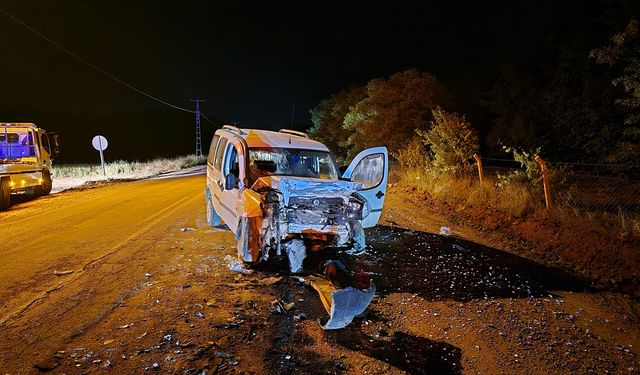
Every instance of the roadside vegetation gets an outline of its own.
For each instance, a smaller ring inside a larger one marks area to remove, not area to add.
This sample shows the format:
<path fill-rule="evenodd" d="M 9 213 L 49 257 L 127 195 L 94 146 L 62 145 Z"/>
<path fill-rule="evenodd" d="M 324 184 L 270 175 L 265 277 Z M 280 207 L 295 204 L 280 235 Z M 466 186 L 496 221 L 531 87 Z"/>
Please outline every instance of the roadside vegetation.
<path fill-rule="evenodd" d="M 640 162 L 640 33 L 637 20 L 618 24 L 617 32 L 607 43 L 590 47 L 565 45 L 559 39 L 534 67 L 528 62 L 506 65 L 484 101 L 485 107 L 492 115 L 492 125 L 483 129 L 475 128 L 463 114 L 456 113 L 457 101 L 434 75 L 413 69 L 369 81 L 366 85 L 350 87 L 320 102 L 311 112 L 313 124 L 310 134 L 333 149 L 340 162 L 345 163 L 362 149 L 382 144 L 386 145 L 397 166 L 395 173 L 400 183 L 428 193 L 435 198 L 475 206 L 488 206 L 502 210 L 517 218 L 547 218 L 569 225 L 581 223 L 623 236 L 640 236 Z M 553 208 L 546 208 L 540 164 L 534 160 L 538 155 L 548 162 Z M 482 155 L 486 169 L 481 184 L 474 154 Z M 510 162 L 507 167 L 493 168 L 493 160 Z"/>
<path fill-rule="evenodd" d="M 482 100 L 487 111 L 491 114 L 490 123 L 478 129 L 461 113 L 455 99 L 434 75 L 413 69 L 369 81 L 366 85 L 350 87 L 322 101 L 311 111 L 313 126 L 309 131 L 312 136 L 332 148 L 340 163 L 345 164 L 362 149 L 386 144 L 392 158 L 394 180 L 402 189 L 427 195 L 435 208 L 445 203 L 456 211 L 475 208 L 476 222 L 487 222 L 485 215 L 496 212 L 500 223 L 493 228 L 524 222 L 539 223 L 531 226 L 548 228 L 550 235 L 564 251 L 576 253 L 575 258 L 565 259 L 569 268 L 583 260 L 601 259 L 602 264 L 590 268 L 625 263 L 638 264 L 637 240 L 640 236 L 640 50 L 640 33 L 637 21 L 620 24 L 609 42 L 590 47 L 565 45 L 558 40 L 546 47 L 550 49 L 534 67 L 528 62 L 504 65 L 501 76 Z M 550 185 L 550 204 L 545 199 L 541 163 L 547 166 Z M 624 276 L 633 284 L 638 286 L 638 274 Z M 480 182 L 479 164 L 483 164 L 483 178 Z M 538 155 L 545 161 L 535 161 Z"/>
<path fill-rule="evenodd" d="M 158 158 L 147 161 L 128 161 L 118 160 L 106 163 L 105 166 L 106 176 L 103 175 L 101 164 L 83 164 L 53 165 L 53 171 L 54 187 L 65 189 L 68 188 L 81 185 L 87 182 L 120 179 L 136 179 L 152 177 L 165 173 L 176 171 L 200 165 L 206 164 L 206 156 L 187 155 L 170 158 Z"/>

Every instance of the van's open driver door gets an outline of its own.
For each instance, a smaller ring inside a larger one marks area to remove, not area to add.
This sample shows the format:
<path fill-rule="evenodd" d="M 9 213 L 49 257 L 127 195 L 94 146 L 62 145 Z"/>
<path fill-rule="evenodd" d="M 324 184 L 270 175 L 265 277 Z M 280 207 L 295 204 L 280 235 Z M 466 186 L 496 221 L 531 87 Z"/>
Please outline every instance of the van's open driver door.
<path fill-rule="evenodd" d="M 353 160 L 341 178 L 352 181 L 362 183 L 365 187 L 357 193 L 365 200 L 368 205 L 368 215 L 361 222 L 363 228 L 373 227 L 378 223 L 382 210 L 387 187 L 388 167 L 388 152 L 386 147 L 375 147 L 360 152 Z"/>

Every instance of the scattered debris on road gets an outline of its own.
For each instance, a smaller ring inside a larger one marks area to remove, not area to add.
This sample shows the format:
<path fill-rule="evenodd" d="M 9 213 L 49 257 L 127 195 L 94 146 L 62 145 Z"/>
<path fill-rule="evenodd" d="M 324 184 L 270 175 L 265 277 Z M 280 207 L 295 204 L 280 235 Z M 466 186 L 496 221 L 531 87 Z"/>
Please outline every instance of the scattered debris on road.
<path fill-rule="evenodd" d="M 229 255 L 227 255 L 224 259 L 224 260 L 227 264 L 228 268 L 232 271 L 237 272 L 244 274 L 249 274 L 253 273 L 253 271 L 245 268 L 243 263 Z"/>
<path fill-rule="evenodd" d="M 53 271 L 54 275 L 59 276 L 68 275 L 74 273 L 74 271 L 73 270 L 69 270 L 61 271 L 55 270 Z"/>

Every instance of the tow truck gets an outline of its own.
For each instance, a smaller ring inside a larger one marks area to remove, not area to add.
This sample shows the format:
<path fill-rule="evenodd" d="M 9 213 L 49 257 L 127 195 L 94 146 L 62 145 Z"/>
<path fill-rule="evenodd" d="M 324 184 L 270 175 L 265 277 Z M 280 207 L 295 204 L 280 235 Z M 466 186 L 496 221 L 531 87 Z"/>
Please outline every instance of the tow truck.
<path fill-rule="evenodd" d="M 38 196 L 48 195 L 52 188 L 52 161 L 58 154 L 58 138 L 56 134 L 45 130 L 32 123 L 0 123 L 0 210 L 6 210 L 10 205 L 12 194 L 30 194 Z"/>

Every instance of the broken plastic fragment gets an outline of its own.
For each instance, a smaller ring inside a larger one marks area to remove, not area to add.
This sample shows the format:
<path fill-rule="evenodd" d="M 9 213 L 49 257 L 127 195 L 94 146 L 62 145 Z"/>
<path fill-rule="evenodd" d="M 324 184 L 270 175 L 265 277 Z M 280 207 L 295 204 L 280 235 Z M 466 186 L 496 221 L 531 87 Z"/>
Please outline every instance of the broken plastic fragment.
<path fill-rule="evenodd" d="M 195 230 L 197 229 L 190 227 L 183 227 L 185 228 L 181 228 L 181 232 L 197 231 Z"/>
<path fill-rule="evenodd" d="M 330 317 L 326 324 L 322 328 L 326 330 L 339 329 L 343 328 L 350 324 L 355 316 L 362 314 L 371 302 L 375 294 L 376 289 L 375 285 L 371 280 L 369 288 L 363 290 L 351 287 L 335 290 L 330 281 L 317 277 L 309 277 L 311 286 L 318 291 L 322 302 Z"/>
<path fill-rule="evenodd" d="M 442 226 L 441 228 L 440 226 L 440 234 L 443 235 L 447 236 L 451 235 L 451 230 L 450 228 L 446 226 Z"/>
<path fill-rule="evenodd" d="M 464 251 L 467 250 L 463 247 L 459 245 L 455 244 L 453 244 L 452 247 L 456 250 Z"/>
<path fill-rule="evenodd" d="M 244 274 L 250 274 L 254 271 L 245 268 L 241 261 L 238 260 L 229 255 L 227 255 L 224 260 L 227 264 L 228 268 L 232 271 L 237 272 Z"/>
<path fill-rule="evenodd" d="M 359 221 L 350 221 L 349 224 L 350 235 L 353 243 L 351 249 L 347 253 L 351 255 L 358 255 L 362 254 L 366 250 L 366 246 L 365 233 L 363 228 Z"/>
<path fill-rule="evenodd" d="M 306 251 L 304 243 L 302 240 L 295 239 L 290 241 L 283 244 L 289 260 L 290 269 L 292 273 L 297 273 L 302 271 L 303 261 L 306 256 Z"/>
<path fill-rule="evenodd" d="M 365 290 L 349 287 L 331 292 L 333 302 L 331 306 L 330 319 L 323 327 L 324 330 L 340 329 L 345 327 L 352 322 L 354 317 L 363 313 L 371 302 L 375 294 L 376 286 L 372 283 L 371 287 Z"/>
<path fill-rule="evenodd" d="M 285 311 L 287 311 L 291 310 L 292 307 L 293 309 L 294 303 L 292 302 L 289 303 L 283 304 L 283 309 L 284 307 Z"/>
<path fill-rule="evenodd" d="M 293 319 L 295 320 L 293 321 L 297 321 L 306 319 L 306 314 L 304 312 L 300 312 L 299 314 L 294 315 Z"/>

